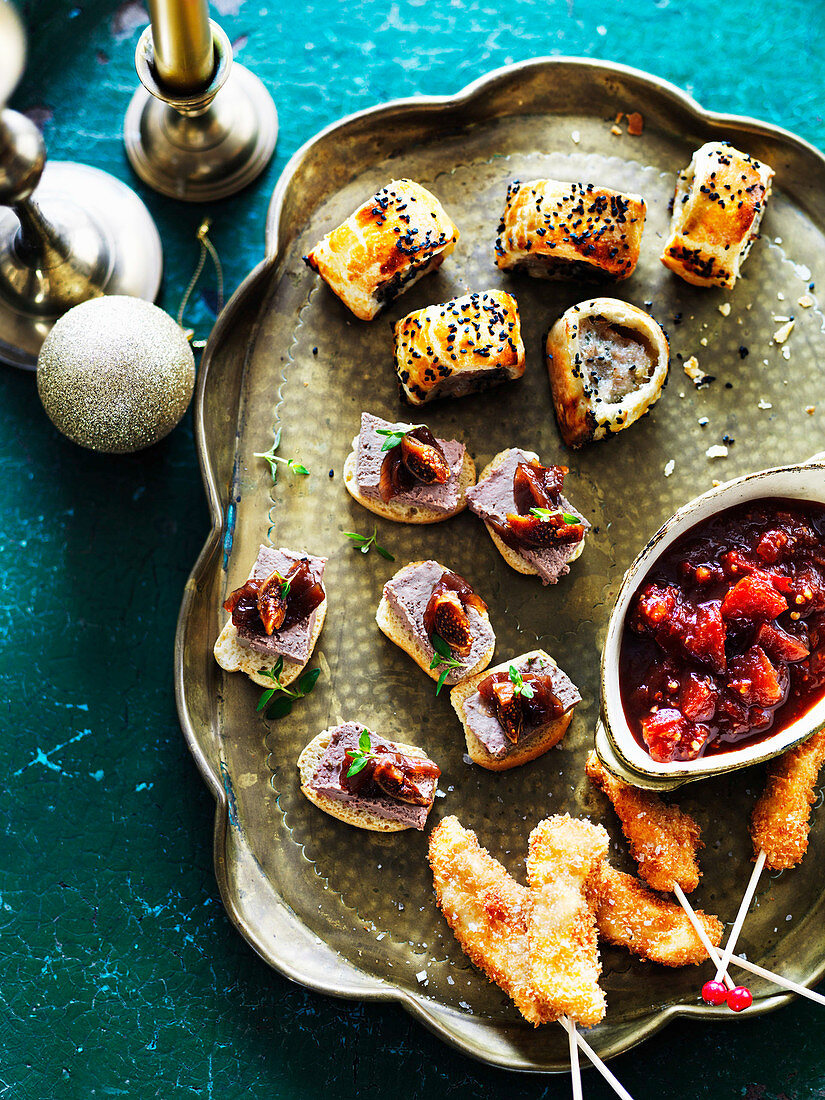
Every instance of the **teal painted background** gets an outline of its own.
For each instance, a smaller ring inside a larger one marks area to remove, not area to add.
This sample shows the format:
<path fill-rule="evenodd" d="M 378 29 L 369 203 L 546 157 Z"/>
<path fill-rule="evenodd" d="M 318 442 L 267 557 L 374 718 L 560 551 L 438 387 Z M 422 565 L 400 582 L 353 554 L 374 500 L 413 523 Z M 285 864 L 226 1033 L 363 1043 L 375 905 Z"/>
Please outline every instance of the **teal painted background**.
<path fill-rule="evenodd" d="M 178 599 L 208 527 L 188 418 L 165 442 L 142 454 L 112 460 L 82 451 L 62 439 L 43 416 L 31 376 L 0 367 L 0 691 L 4 761 L 0 792 L 0 1097 L 24 1100 L 99 1097 L 329 1098 L 524 1096 L 533 1100 L 570 1095 L 566 1077 L 517 1077 L 479 1066 L 442 1046 L 398 1008 L 333 1001 L 294 987 L 260 962 L 229 924 L 217 896 L 211 854 L 212 802 L 183 746 L 173 701 L 171 658 Z M 493 67 L 543 53 L 601 57 L 644 68 L 689 89 L 705 107 L 763 117 L 825 147 L 825 54 L 822 0 L 757 9 L 743 1 L 513 0 L 506 6 L 486 0 L 405 0 L 359 3 L 219 0 L 212 10 L 232 38 L 238 59 L 261 75 L 278 103 L 282 130 L 275 160 L 253 189 L 222 203 L 192 208 L 157 196 L 132 179 L 120 140 L 122 118 L 136 81 L 132 62 L 137 35 L 148 19 L 140 4 L 43 0 L 22 7 L 31 38 L 28 71 L 12 102 L 42 123 L 51 157 L 94 163 L 136 186 L 157 220 L 167 255 L 161 304 L 174 314 L 197 258 L 196 226 L 209 213 L 230 292 L 262 255 L 264 217 L 270 192 L 290 154 L 313 133 L 341 115 L 396 96 L 451 93 Z M 707 1026 L 682 1022 L 613 1064 L 633 1096 L 794 1100 L 825 1096 L 821 1009 L 797 1003 L 770 1017 Z M 205 336 L 213 319 L 214 278 L 209 271 L 187 319 Z M 600 1100 L 613 1094 L 588 1072 L 584 1095 Z"/>

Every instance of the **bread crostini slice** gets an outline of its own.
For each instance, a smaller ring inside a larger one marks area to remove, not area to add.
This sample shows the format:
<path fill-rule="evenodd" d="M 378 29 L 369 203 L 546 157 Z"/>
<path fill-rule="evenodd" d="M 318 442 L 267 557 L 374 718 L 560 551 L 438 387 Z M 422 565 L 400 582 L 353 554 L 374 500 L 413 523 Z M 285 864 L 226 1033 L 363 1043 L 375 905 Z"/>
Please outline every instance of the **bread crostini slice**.
<path fill-rule="evenodd" d="M 440 523 L 467 508 L 466 491 L 476 480 L 475 463 L 463 444 L 456 440 L 436 439 L 426 426 L 387 421 L 364 411 L 361 416 L 361 431 L 353 440 L 353 449 L 344 464 L 344 485 L 353 498 L 370 511 L 391 521 L 415 524 Z"/>
<path fill-rule="evenodd" d="M 421 748 L 379 737 L 360 723 L 347 722 L 320 732 L 302 751 L 298 760 L 301 791 L 315 805 L 326 813 L 352 826 L 379 832 L 394 832 L 411 828 L 423 830 L 433 802 L 440 770 Z"/>

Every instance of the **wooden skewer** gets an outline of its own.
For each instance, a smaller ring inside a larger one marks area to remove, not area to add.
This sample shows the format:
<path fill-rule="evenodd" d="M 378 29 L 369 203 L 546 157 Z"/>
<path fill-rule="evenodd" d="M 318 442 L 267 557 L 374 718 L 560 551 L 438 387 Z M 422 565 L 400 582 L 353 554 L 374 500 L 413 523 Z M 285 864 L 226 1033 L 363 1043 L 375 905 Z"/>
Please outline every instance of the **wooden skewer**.
<path fill-rule="evenodd" d="M 718 964 L 721 958 L 711 942 L 680 885 L 676 882 L 673 888 L 675 896 L 680 903 L 706 950 L 710 958 Z M 728 974 L 724 972 L 722 979 L 729 990 L 735 988 L 735 984 L 730 978 Z"/>
<path fill-rule="evenodd" d="M 765 864 L 766 856 L 765 850 L 761 850 L 758 855 L 749 882 L 742 899 L 739 909 L 719 963 L 715 979 L 717 983 L 727 972 L 733 953 L 734 949 L 753 898 L 758 882 Z"/>
<path fill-rule="evenodd" d="M 764 978 L 781 987 L 792 991 L 817 1003 L 825 1005 L 825 998 L 804 986 L 792 981 L 738 956 L 732 956 L 730 960 L 733 964 Z M 693 927 L 707 951 L 709 958 L 719 966 L 721 957 L 711 942 L 686 897 L 677 884 L 676 888 L 677 896 L 682 893 L 680 900 Z"/>
<path fill-rule="evenodd" d="M 571 1068 L 571 1076 L 573 1100 L 583 1100 L 581 1076 L 578 1054 L 577 1038 L 578 1034 L 576 1027 L 575 1022 L 565 1018 L 567 1022 L 566 1029 L 568 1033 Z"/>
<path fill-rule="evenodd" d="M 622 1100 L 633 1100 L 633 1098 L 577 1030 L 567 1017 L 562 1017 L 558 1022 L 570 1033 L 574 1034 L 578 1046 L 595 1068 L 613 1089 Z"/>

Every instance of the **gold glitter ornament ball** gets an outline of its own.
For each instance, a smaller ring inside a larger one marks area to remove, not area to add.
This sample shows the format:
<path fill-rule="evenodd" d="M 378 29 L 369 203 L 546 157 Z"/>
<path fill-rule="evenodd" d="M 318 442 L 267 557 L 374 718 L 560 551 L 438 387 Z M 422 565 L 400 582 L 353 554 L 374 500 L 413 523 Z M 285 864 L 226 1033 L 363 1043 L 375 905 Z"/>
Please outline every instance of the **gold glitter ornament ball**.
<path fill-rule="evenodd" d="M 79 303 L 58 320 L 44 342 L 38 358 L 37 378 L 38 390 L 44 409 L 55 426 L 73 442 L 96 451 L 120 454 L 144 449 L 166 436 L 181 420 L 192 396 L 195 376 L 194 355 L 182 329 L 168 314 L 148 301 L 114 294 Z"/>

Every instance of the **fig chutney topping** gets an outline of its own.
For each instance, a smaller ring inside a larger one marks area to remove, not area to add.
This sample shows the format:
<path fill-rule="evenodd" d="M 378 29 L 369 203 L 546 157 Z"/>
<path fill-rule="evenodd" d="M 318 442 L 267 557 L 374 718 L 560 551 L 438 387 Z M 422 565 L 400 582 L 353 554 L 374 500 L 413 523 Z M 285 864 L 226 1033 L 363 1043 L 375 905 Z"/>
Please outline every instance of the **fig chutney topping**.
<path fill-rule="evenodd" d="M 231 614 L 233 623 L 239 630 L 271 636 L 275 631 L 285 629 L 308 618 L 323 601 L 325 594 L 319 569 L 308 559 L 302 559 L 295 562 L 283 573 L 276 569 L 263 578 L 257 579 L 253 576 L 244 585 L 232 592 L 223 605 Z"/>
<path fill-rule="evenodd" d="M 460 505 L 461 474 L 464 466 L 466 449 L 458 440 L 436 439 L 427 426 L 390 422 L 370 413 L 362 412 L 359 434 L 352 444 L 356 455 L 355 472 L 358 492 L 365 498 L 420 507 L 447 514 L 454 512 Z"/>
<path fill-rule="evenodd" d="M 391 822 L 422 830 L 433 803 L 440 770 L 429 757 L 409 755 L 404 746 L 377 736 L 358 722 L 347 722 L 329 730 L 329 742 L 307 786 L 321 795 Z"/>
<path fill-rule="evenodd" d="M 434 799 L 434 781 L 440 777 L 441 771 L 434 762 L 425 757 L 412 757 L 393 750 L 385 744 L 373 744 L 369 730 L 363 730 L 359 737 L 358 747 L 346 748 L 339 775 L 341 786 L 349 793 L 375 797 L 387 796 L 395 800 L 417 806 L 431 806 Z"/>
<path fill-rule="evenodd" d="M 499 537 L 511 548 L 517 549 L 521 546 L 536 547 L 579 543 L 584 536 L 584 527 L 578 516 L 563 510 L 561 494 L 565 475 L 570 471 L 564 466 L 542 466 L 536 461 L 518 462 L 513 477 L 513 495 L 517 511 L 506 515 L 504 522 L 493 520 L 492 525 Z"/>
<path fill-rule="evenodd" d="M 449 570 L 444 570 L 440 578 L 435 584 L 424 611 L 423 620 L 424 628 L 430 640 L 435 635 L 443 639 L 454 653 L 466 658 L 472 649 L 474 633 L 467 609 L 472 607 L 482 615 L 487 609 L 487 605 L 464 578 Z"/>
<path fill-rule="evenodd" d="M 379 485 L 379 494 L 385 503 L 419 485 L 444 485 L 452 475 L 450 465 L 441 446 L 427 426 L 421 425 L 403 433 L 393 432 L 389 430 L 379 430 L 379 434 L 386 435 L 387 439 L 382 450 L 387 450 L 381 466 Z"/>
<path fill-rule="evenodd" d="M 520 672 L 512 663 L 507 671 L 492 672 L 478 684 L 478 692 L 481 698 L 495 714 L 508 740 L 513 744 L 517 743 L 525 727 L 531 729 L 548 722 L 564 713 L 565 707 L 553 691 L 553 675 L 549 672 Z"/>
<path fill-rule="evenodd" d="M 698 525 L 676 540 L 648 572 L 630 603 L 622 641 L 619 672 L 623 705 L 631 731 L 657 762 L 681 761 L 729 750 L 746 739 L 755 740 L 788 727 L 825 695 L 825 505 L 781 499 L 760 499 L 727 509 Z"/>

